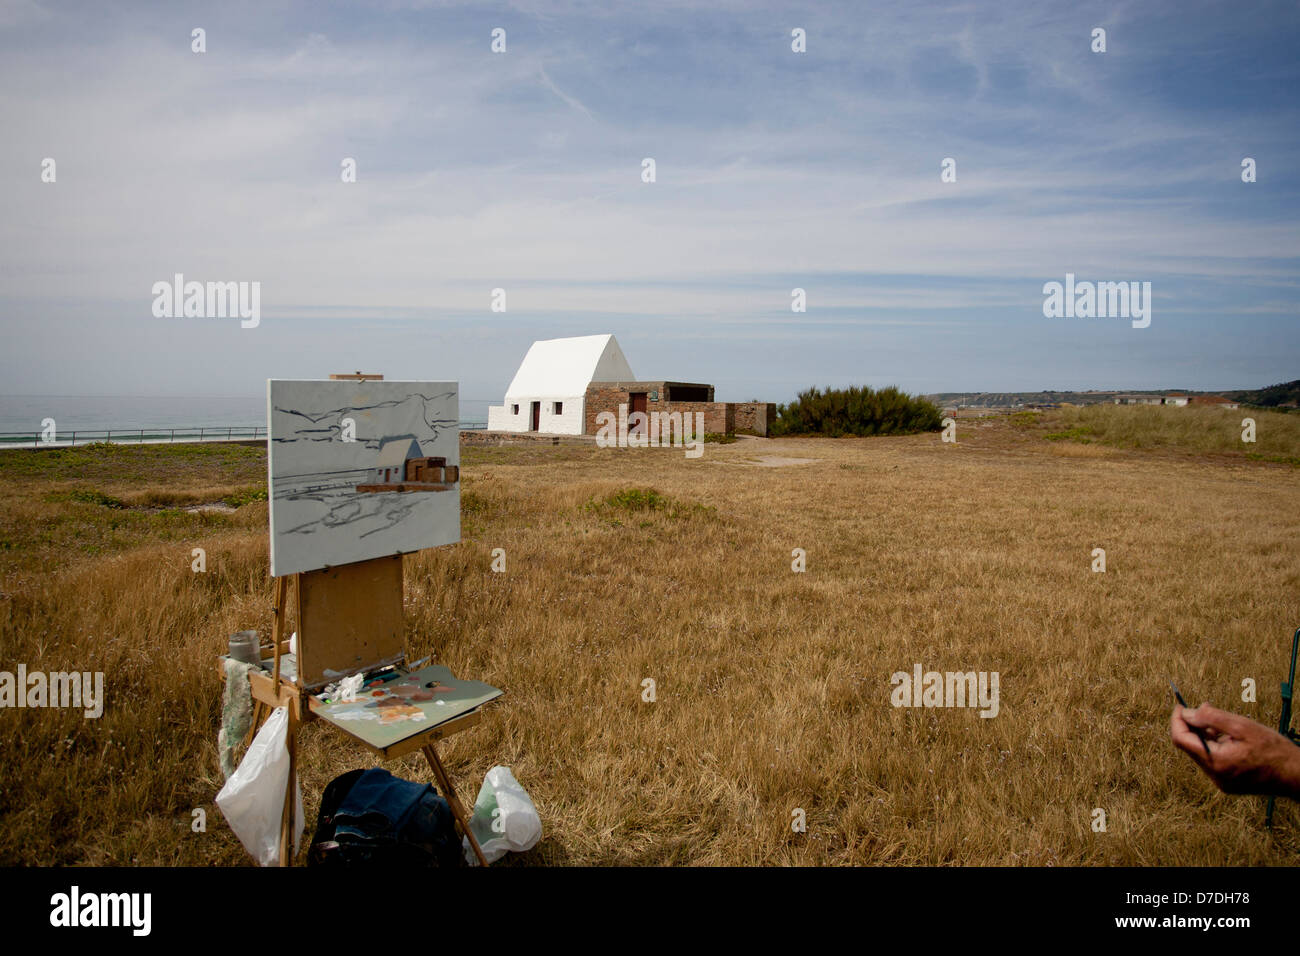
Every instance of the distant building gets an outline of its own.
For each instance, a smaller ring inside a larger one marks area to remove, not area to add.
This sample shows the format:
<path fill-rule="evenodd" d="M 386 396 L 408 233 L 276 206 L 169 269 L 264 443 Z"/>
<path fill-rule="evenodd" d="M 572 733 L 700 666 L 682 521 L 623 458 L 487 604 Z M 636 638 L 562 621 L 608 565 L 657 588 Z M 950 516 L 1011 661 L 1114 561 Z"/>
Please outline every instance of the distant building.
<path fill-rule="evenodd" d="M 1198 395 L 1191 397 L 1190 404 L 1195 405 L 1203 405 L 1217 407 L 1229 410 L 1233 410 L 1239 408 L 1239 403 L 1235 401 L 1219 395 Z"/>
<path fill-rule="evenodd" d="M 625 406 L 625 414 L 662 412 L 670 414 L 703 414 L 706 433 L 731 434 L 738 430 L 764 436 L 775 418 L 775 404 L 759 402 L 735 403 L 715 402 L 713 385 L 662 380 L 638 380 L 612 334 L 534 341 L 506 391 L 504 405 L 488 407 L 488 430 L 559 435 L 595 435 L 600 428 L 596 418 L 605 411 L 618 417 L 620 406 Z"/>
<path fill-rule="evenodd" d="M 1113 398 L 1113 404 L 1136 405 L 1159 405 L 1163 403 L 1162 396 L 1156 395 L 1134 393 L 1132 394 L 1116 394 Z"/>
<path fill-rule="evenodd" d="M 579 435 L 584 433 L 585 396 L 592 381 L 631 380 L 635 377 L 614 336 L 606 334 L 535 341 L 530 348 L 506 391 L 504 405 L 488 407 L 488 430 Z"/>
<path fill-rule="evenodd" d="M 1189 396 L 1183 393 L 1171 393 L 1164 396 L 1164 405 L 1177 406 L 1186 406 L 1189 402 Z"/>

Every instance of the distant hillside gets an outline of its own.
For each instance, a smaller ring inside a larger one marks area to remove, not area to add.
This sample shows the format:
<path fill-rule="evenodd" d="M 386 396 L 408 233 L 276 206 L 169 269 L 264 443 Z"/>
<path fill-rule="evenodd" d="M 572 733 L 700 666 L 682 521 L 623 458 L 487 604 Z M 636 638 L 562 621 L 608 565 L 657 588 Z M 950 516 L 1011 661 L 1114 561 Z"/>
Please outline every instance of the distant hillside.
<path fill-rule="evenodd" d="M 1019 392 L 958 392 L 936 393 L 923 396 L 941 407 L 964 406 L 978 408 L 1001 408 L 1045 404 L 1058 404 L 1086 405 L 1100 403 L 1112 403 L 1117 394 L 1146 394 L 1159 396 L 1175 393 L 1191 395 L 1219 394 L 1243 403 L 1266 407 L 1300 405 L 1300 379 L 1260 389 L 1217 392 L 1177 389 L 1151 389 Z"/>
<path fill-rule="evenodd" d="M 1044 390 L 1039 392 L 957 392 L 939 393 L 923 396 L 942 407 L 960 405 L 985 408 L 1002 407 L 1012 407 L 1020 405 L 1071 403 L 1081 405 L 1102 402 L 1112 402 L 1117 391 L 1089 391 L 1085 392 Z"/>
<path fill-rule="evenodd" d="M 1225 392 L 1225 396 L 1242 402 L 1265 407 L 1277 407 L 1281 405 L 1300 405 L 1300 379 L 1289 382 L 1269 386 L 1265 388 L 1251 391 L 1241 391 Z"/>

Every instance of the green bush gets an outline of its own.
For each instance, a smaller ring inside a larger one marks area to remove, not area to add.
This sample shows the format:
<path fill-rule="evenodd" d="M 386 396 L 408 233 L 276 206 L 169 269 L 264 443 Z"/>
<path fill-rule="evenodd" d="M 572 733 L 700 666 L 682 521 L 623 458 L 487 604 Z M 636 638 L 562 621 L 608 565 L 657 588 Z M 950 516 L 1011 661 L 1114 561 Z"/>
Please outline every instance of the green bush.
<path fill-rule="evenodd" d="M 925 399 L 910 396 L 893 386 L 876 391 L 869 387 L 821 390 L 815 387 L 801 393 L 793 403 L 779 406 L 771 431 L 772 436 L 810 434 L 833 437 L 905 434 L 940 430 L 942 419 L 940 409 Z"/>

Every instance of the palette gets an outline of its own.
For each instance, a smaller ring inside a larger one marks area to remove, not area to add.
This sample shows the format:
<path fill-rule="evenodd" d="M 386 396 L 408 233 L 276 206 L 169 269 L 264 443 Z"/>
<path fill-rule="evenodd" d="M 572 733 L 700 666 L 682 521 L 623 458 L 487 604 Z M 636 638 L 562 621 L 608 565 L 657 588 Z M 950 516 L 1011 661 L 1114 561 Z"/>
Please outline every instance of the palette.
<path fill-rule="evenodd" d="M 356 701 L 325 703 L 317 697 L 308 698 L 313 713 L 378 750 L 383 750 L 408 738 L 471 712 L 487 702 L 503 695 L 503 691 L 479 681 L 459 680 L 444 666 L 432 665 L 410 672 L 399 668 L 385 673 L 398 675 L 388 680 L 364 683 Z"/>

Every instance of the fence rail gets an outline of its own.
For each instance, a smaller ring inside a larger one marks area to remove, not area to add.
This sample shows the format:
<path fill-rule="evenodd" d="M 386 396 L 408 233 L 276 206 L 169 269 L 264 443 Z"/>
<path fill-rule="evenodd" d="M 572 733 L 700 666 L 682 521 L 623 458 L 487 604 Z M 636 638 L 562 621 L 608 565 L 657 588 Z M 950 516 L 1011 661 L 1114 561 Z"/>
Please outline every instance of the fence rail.
<path fill-rule="evenodd" d="M 187 426 L 171 428 L 127 428 L 61 430 L 51 436 L 42 431 L 14 432 L 0 432 L 0 447 L 17 447 L 68 446 L 98 442 L 123 443 L 153 443 L 257 440 L 266 438 L 266 426 Z"/>
<path fill-rule="evenodd" d="M 152 443 L 266 440 L 267 434 L 266 426 L 194 426 L 173 428 L 101 429 L 79 429 L 59 432 L 52 437 L 47 437 L 43 431 L 0 432 L 0 448 L 25 447 L 66 447 L 102 442 L 135 444 Z M 486 430 L 486 423 L 462 422 L 458 424 L 461 430 Z"/>

